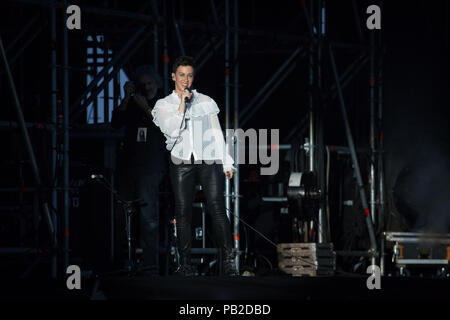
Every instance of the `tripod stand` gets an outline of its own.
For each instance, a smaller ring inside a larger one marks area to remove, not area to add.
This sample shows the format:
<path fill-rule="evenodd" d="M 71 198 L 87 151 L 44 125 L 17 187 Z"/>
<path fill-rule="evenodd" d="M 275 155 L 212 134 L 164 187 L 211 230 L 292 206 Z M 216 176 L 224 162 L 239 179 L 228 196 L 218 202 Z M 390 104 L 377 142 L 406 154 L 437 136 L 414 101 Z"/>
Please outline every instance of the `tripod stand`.
<path fill-rule="evenodd" d="M 133 251 L 133 247 L 131 242 L 132 238 L 131 231 L 131 221 L 134 214 L 136 213 L 140 206 L 144 205 L 142 199 L 128 200 L 123 199 L 120 195 L 102 175 L 92 175 L 92 178 L 99 182 L 108 190 L 113 193 L 115 199 L 117 204 L 121 205 L 125 218 L 126 229 L 127 247 L 128 254 L 127 259 L 125 263 L 124 269 L 108 272 L 109 275 L 124 272 L 130 276 L 137 274 L 137 268 L 132 251 Z"/>
<path fill-rule="evenodd" d="M 131 239 L 131 220 L 132 216 L 136 213 L 138 208 L 140 204 L 141 199 L 138 199 L 130 201 L 126 201 L 118 197 L 117 201 L 122 207 L 123 212 L 125 216 L 126 226 L 127 245 L 128 253 L 128 258 L 125 264 L 125 270 L 128 274 L 132 274 L 136 273 L 136 264 L 133 259 Z"/>

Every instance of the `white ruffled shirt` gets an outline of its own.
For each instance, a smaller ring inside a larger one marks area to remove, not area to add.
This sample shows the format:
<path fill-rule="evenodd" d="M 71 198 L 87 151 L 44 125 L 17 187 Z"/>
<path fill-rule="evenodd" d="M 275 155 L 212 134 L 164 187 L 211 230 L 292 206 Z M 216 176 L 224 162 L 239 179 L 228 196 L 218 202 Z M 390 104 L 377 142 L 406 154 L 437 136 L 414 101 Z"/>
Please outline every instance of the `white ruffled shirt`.
<path fill-rule="evenodd" d="M 166 148 L 170 151 L 172 156 L 183 160 L 190 160 L 192 154 L 195 160 L 199 160 L 220 161 L 223 165 L 223 172 L 233 169 L 234 160 L 227 151 L 225 142 L 217 114 L 220 111 L 215 101 L 208 96 L 193 90 L 193 98 L 187 103 L 184 121 L 183 114 L 178 111 L 181 101 L 174 90 L 171 94 L 157 101 L 152 111 L 153 119 L 154 123 L 159 127 L 166 138 Z"/>

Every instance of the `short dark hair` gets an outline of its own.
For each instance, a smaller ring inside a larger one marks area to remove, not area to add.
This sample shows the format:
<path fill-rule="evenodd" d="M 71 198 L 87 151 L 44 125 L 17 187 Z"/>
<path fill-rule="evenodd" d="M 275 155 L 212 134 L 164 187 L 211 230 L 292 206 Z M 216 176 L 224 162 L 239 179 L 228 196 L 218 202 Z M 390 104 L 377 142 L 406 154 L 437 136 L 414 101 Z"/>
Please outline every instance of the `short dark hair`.
<path fill-rule="evenodd" d="M 193 57 L 187 56 L 181 56 L 177 58 L 176 58 L 173 64 L 172 68 L 172 72 L 175 73 L 176 73 L 177 68 L 180 66 L 191 66 L 195 71 L 195 61 Z"/>

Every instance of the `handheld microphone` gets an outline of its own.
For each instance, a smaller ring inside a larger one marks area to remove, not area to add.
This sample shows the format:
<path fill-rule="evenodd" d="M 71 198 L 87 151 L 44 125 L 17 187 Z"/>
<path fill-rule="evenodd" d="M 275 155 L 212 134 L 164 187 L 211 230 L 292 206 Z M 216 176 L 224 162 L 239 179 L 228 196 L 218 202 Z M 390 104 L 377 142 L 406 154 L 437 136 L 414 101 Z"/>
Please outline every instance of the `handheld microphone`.
<path fill-rule="evenodd" d="M 187 97 L 185 97 L 185 104 L 187 104 L 188 103 L 190 99 Z M 192 92 L 192 89 L 189 87 L 185 88 L 190 92 Z"/>
<path fill-rule="evenodd" d="M 185 102 L 185 106 L 183 114 L 183 118 L 180 124 L 180 126 L 179 130 L 181 130 L 181 128 L 184 122 L 186 115 L 186 114 L 188 107 L 187 103 L 188 103 L 190 99 L 187 97 L 185 97 L 184 102 Z M 180 138 L 180 134 L 179 134 L 176 139 L 175 143 L 173 144 L 171 150 L 170 148 L 169 153 L 172 152 L 173 149 L 177 143 L 179 138 Z M 190 92 L 192 92 L 192 88 L 190 87 L 185 88 Z"/>
<path fill-rule="evenodd" d="M 92 174 L 91 177 L 91 179 L 103 179 L 104 178 L 103 175 L 99 174 Z"/>

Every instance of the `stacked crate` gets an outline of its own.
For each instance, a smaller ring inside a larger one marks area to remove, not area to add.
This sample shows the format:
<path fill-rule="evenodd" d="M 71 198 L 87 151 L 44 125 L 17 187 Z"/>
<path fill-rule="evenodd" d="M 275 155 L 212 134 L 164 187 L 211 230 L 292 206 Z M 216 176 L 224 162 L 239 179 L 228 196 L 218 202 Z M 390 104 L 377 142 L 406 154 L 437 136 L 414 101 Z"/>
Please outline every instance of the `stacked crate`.
<path fill-rule="evenodd" d="M 303 276 L 307 275 L 311 276 L 326 275 L 333 275 L 335 268 L 335 254 L 332 243 L 283 243 L 277 245 L 278 261 L 278 267 L 284 272 L 293 276 Z"/>

